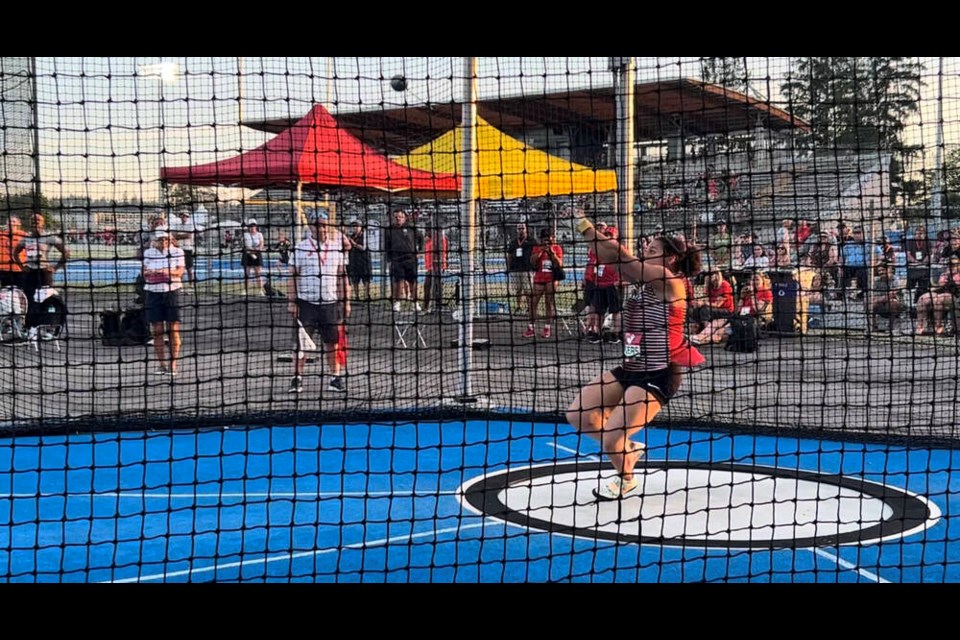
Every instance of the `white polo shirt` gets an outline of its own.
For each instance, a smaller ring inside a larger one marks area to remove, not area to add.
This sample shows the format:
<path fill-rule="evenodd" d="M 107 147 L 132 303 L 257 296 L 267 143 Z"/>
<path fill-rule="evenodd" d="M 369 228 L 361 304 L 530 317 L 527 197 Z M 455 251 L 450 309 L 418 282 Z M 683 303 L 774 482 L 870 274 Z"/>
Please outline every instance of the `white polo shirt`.
<path fill-rule="evenodd" d="M 178 246 L 185 251 L 194 251 L 194 238 L 198 230 L 193 222 L 192 218 L 188 218 L 186 222 L 180 221 L 170 229 L 174 234 L 177 239 Z"/>
<path fill-rule="evenodd" d="M 252 235 L 250 232 L 244 232 L 243 239 L 244 249 L 249 250 L 263 250 L 264 246 L 264 238 L 261 232 L 258 231 Z"/>
<path fill-rule="evenodd" d="M 183 250 L 175 246 L 170 246 L 164 253 L 155 247 L 151 247 L 145 250 L 143 256 L 143 263 L 144 269 L 155 270 L 174 270 L 178 268 L 185 268 L 185 258 Z M 147 281 L 144 285 L 144 290 L 157 293 L 168 292 L 182 288 L 182 279 L 171 277 L 168 282 L 151 283 Z"/>
<path fill-rule="evenodd" d="M 315 304 L 341 302 L 337 290 L 337 275 L 344 269 L 346 264 L 342 238 L 336 234 L 329 234 L 327 240 L 318 246 L 317 241 L 312 237 L 306 239 L 297 244 L 290 258 L 290 266 L 297 269 L 297 298 Z"/>

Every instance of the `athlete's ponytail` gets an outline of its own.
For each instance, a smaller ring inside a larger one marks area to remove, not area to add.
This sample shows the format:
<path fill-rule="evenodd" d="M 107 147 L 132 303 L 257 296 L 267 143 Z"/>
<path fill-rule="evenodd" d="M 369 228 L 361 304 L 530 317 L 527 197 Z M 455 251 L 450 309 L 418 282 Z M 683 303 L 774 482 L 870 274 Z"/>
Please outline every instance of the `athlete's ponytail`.
<path fill-rule="evenodd" d="M 700 252 L 700 247 L 692 243 L 688 243 L 680 236 L 673 236 L 663 235 L 661 238 L 665 255 L 676 257 L 675 267 L 677 271 L 685 275 L 689 278 L 694 278 L 700 273 L 702 264 Z"/>

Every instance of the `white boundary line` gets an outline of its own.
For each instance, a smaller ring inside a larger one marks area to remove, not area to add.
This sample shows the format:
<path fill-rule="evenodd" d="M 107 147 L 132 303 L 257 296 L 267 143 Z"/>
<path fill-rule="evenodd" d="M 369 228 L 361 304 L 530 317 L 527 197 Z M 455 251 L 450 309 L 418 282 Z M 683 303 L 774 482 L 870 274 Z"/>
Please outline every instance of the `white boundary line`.
<path fill-rule="evenodd" d="M 554 442 L 555 443 L 545 443 L 549 446 L 556 449 L 573 454 L 579 457 L 583 457 L 588 460 L 593 461 L 600 461 L 600 459 L 593 455 L 588 454 L 586 455 L 582 454 L 577 450 L 570 448 L 564 446 Z"/>
<path fill-rule="evenodd" d="M 305 499 L 335 497 L 426 497 L 436 496 L 456 495 L 457 491 L 448 491 L 413 491 L 327 492 L 312 493 L 306 492 L 235 492 L 213 493 L 158 493 L 136 492 L 109 492 L 54 494 L 12 494 L 0 497 L 0 499 L 87 498 L 105 498 L 173 499 L 244 498 L 298 498 Z"/>
<path fill-rule="evenodd" d="M 394 543 L 414 540 L 420 538 L 436 537 L 443 534 L 481 528 L 490 524 L 502 526 L 502 522 L 495 520 L 488 521 L 484 519 L 481 523 L 458 526 L 418 533 L 395 536 L 367 542 L 355 543 L 341 547 L 320 549 L 297 553 L 286 553 L 255 560 L 251 559 L 224 564 L 215 564 L 210 566 L 166 573 L 154 574 L 125 579 L 103 581 L 107 583 L 136 583 L 205 573 L 257 564 L 265 565 L 270 563 L 306 557 L 317 556 L 350 549 L 362 549 Z"/>
<path fill-rule="evenodd" d="M 815 554 L 829 560 L 842 568 L 855 571 L 862 576 L 874 582 L 883 583 L 888 583 L 890 582 L 880 576 L 861 568 L 856 565 L 846 561 L 836 555 L 827 552 L 818 548 L 813 549 Z"/>

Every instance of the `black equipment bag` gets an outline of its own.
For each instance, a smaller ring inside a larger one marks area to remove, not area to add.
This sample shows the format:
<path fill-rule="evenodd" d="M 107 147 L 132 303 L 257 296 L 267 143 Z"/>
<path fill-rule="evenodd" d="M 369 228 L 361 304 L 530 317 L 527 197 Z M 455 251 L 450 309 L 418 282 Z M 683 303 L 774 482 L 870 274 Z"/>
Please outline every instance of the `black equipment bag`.
<path fill-rule="evenodd" d="M 729 318 L 729 324 L 731 332 L 729 336 L 725 347 L 727 351 L 750 353 L 754 352 L 758 349 L 759 329 L 756 319 L 752 316 L 746 315 L 736 315 Z"/>

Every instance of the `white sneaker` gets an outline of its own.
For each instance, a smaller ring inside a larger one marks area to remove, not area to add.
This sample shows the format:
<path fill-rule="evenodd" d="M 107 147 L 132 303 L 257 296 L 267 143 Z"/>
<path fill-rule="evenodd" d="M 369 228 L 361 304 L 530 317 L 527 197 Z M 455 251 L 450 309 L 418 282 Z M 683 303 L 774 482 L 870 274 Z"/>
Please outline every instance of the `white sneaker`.
<path fill-rule="evenodd" d="M 27 339 L 30 340 L 37 340 L 38 335 L 38 331 L 36 327 L 32 327 L 28 330 Z"/>
<path fill-rule="evenodd" d="M 401 310 L 401 302 L 397 301 L 393 303 L 393 307 L 392 307 L 394 312 L 400 312 Z"/>
<path fill-rule="evenodd" d="M 628 481 L 623 480 L 621 477 L 617 476 L 610 482 L 602 486 L 599 490 L 593 489 L 593 495 L 600 501 L 612 501 L 630 497 L 639 493 L 639 480 L 635 477 Z"/>
<path fill-rule="evenodd" d="M 418 312 L 422 312 L 422 308 L 420 304 L 419 303 L 415 303 L 415 311 Z"/>

